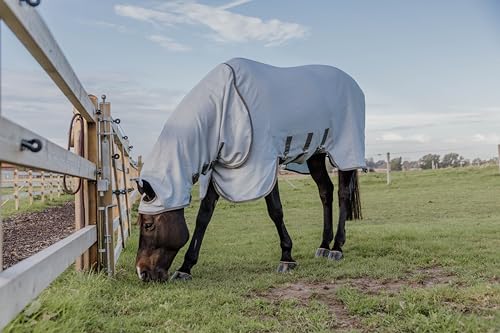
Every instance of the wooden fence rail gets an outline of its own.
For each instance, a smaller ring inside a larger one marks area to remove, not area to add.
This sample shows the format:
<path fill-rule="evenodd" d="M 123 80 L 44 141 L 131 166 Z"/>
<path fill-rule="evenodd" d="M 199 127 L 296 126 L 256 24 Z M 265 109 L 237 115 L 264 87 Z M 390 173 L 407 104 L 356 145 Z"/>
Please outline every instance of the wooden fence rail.
<path fill-rule="evenodd" d="M 0 18 L 21 42 L 72 104 L 75 116 L 72 121 L 72 152 L 62 147 L 0 115 L 0 163 L 8 163 L 23 168 L 40 170 L 40 192 L 47 193 L 47 185 L 52 179 L 51 172 L 80 178 L 75 200 L 75 233 L 55 244 L 3 271 L 2 255 L 3 234 L 0 210 L 0 330 L 51 282 L 73 262 L 78 270 L 103 270 L 109 275 L 114 275 L 116 263 L 130 233 L 130 216 L 132 203 L 140 197 L 131 180 L 138 177 L 141 167 L 131 159 L 130 152 L 132 147 L 118 125 L 119 121 L 112 117 L 110 104 L 103 95 L 100 102 L 98 98 L 87 93 L 44 22 L 35 9 L 18 0 L 0 0 Z M 28 180 L 20 179 L 22 173 L 18 171 L 13 186 L 17 199 L 24 195 L 19 192 L 27 186 L 31 197 L 36 194 L 35 172 L 28 170 Z M 0 190 L 3 183 L 11 183 L 0 177 Z M 0 203 L 3 198 L 0 191 Z"/>

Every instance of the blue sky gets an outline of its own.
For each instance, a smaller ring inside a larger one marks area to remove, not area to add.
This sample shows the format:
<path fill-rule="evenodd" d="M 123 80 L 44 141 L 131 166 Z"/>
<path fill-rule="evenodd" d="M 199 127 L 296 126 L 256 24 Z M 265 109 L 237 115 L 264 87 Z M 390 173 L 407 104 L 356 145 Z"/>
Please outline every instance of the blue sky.
<path fill-rule="evenodd" d="M 500 142 L 500 5 L 495 1 L 337 1 L 327 0 L 151 1 L 43 0 L 38 8 L 88 92 L 98 95 L 105 93 L 111 102 L 113 115 L 122 119 L 123 127 L 133 142 L 137 154 L 146 154 L 154 142 L 169 114 L 185 93 L 216 65 L 232 57 L 245 57 L 278 66 L 293 66 L 314 63 L 329 64 L 340 68 L 352 75 L 365 92 L 367 105 L 366 156 L 377 159 L 388 150 L 407 159 L 415 159 L 427 152 L 445 153 L 453 150 L 467 157 L 493 157 Z M 1 37 L 2 73 L 2 114 L 64 146 L 72 107 L 3 24 Z"/>

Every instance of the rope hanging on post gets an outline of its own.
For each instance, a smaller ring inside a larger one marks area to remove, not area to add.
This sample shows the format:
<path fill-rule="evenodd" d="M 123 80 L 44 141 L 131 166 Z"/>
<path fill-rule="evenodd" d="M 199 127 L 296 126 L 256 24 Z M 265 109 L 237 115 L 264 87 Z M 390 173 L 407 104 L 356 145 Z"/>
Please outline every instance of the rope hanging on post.
<path fill-rule="evenodd" d="M 85 128 L 82 115 L 78 113 L 73 115 L 71 120 L 70 125 L 68 136 L 68 144 L 67 149 L 70 150 L 71 146 L 71 139 L 73 136 L 73 128 L 75 121 L 80 121 L 82 126 L 79 137 L 79 144 L 80 142 L 79 151 L 79 156 L 84 157 L 84 142 L 85 134 L 84 132 Z M 63 175 L 63 191 L 68 194 L 73 195 L 79 192 L 82 187 L 83 180 L 80 177 L 76 190 L 73 191 L 68 188 L 66 180 L 68 175 Z"/>

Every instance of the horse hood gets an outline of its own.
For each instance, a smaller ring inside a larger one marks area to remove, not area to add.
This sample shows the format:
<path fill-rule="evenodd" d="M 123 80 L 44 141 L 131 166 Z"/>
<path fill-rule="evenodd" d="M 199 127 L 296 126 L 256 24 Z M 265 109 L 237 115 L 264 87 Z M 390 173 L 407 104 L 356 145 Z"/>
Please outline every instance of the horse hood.
<path fill-rule="evenodd" d="M 342 170 L 365 168 L 364 152 L 365 106 L 363 92 L 351 77 L 337 68 L 321 65 L 312 65 L 288 68 L 278 68 L 249 60 L 237 58 L 217 66 L 188 93 L 167 121 L 151 153 L 145 161 L 140 178 L 149 182 L 156 193 L 156 198 L 150 202 L 141 201 L 139 212 L 146 214 L 154 214 L 187 206 L 190 202 L 192 185 L 199 179 L 201 199 L 205 196 L 210 181 L 221 196 L 233 202 L 241 202 L 257 199 L 268 194 L 274 188 L 280 163 L 293 172 L 309 173 L 305 161 L 315 153 L 326 153 L 332 164 Z"/>

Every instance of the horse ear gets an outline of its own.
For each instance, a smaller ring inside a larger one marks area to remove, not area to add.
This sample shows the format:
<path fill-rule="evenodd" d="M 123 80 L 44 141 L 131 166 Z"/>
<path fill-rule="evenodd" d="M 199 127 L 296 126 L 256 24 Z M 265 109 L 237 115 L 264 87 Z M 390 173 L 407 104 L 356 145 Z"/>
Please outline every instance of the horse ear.
<path fill-rule="evenodd" d="M 153 200 L 156 196 L 156 195 L 149 182 L 148 182 L 144 180 L 136 180 L 138 189 L 138 191 L 142 194 L 140 195 L 145 194 L 145 201 L 149 201 Z"/>

